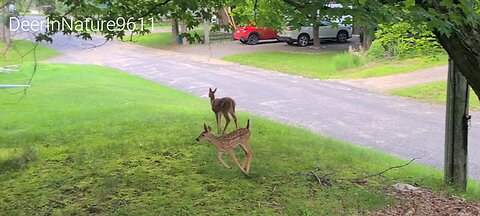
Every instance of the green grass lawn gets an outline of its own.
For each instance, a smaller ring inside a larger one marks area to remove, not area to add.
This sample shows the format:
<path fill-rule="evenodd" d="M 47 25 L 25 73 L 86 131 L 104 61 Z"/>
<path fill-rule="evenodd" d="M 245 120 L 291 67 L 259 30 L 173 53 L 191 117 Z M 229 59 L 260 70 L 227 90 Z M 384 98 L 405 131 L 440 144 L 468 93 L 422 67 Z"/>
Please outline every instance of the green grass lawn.
<path fill-rule="evenodd" d="M 342 78 L 365 78 L 382 76 L 408 72 L 439 65 L 447 64 L 447 55 L 440 55 L 437 61 L 430 58 L 420 58 L 404 60 L 382 61 L 374 63 L 368 63 L 364 65 L 359 64 L 348 67 L 344 67 L 349 62 L 348 58 L 356 58 L 343 53 L 331 53 L 311 54 L 303 53 L 281 52 L 276 51 L 274 52 L 266 52 L 246 54 L 237 54 L 221 58 L 225 60 L 246 65 L 254 66 L 300 76 L 323 79 Z"/>
<path fill-rule="evenodd" d="M 153 24 L 154 30 L 167 30 L 171 31 L 172 27 L 172 23 L 170 22 L 157 22 Z M 147 28 L 151 30 L 151 21 L 149 20 L 147 21 L 145 21 L 145 28 Z M 204 24 L 202 23 L 201 23 L 196 27 L 193 29 L 202 30 L 204 29 Z"/>
<path fill-rule="evenodd" d="M 245 125 L 248 117 L 253 120 L 251 145 L 255 153 L 249 177 L 236 168 L 226 170 L 215 158 L 216 154 L 213 146 L 206 142 L 194 142 L 195 137 L 203 130 L 203 122 L 214 126 L 214 118 L 207 100 L 195 97 L 116 70 L 97 66 L 41 64 L 26 98 L 19 102 L 19 95 L 11 95 L 1 91 L 0 134 L 0 210 L 7 215 L 57 214 L 175 215 L 198 214 L 246 215 L 265 214 L 310 215 L 350 215 L 361 214 L 396 201 L 384 193 L 386 188 L 399 181 L 444 190 L 441 172 L 416 164 L 390 172 L 384 177 L 370 179 L 366 185 L 332 181 L 333 185 L 320 187 L 310 171 L 314 170 L 318 175 L 329 175 L 332 179 L 357 177 L 380 171 L 390 166 L 401 164 L 405 161 L 368 149 L 323 137 L 302 129 L 277 123 L 244 113 L 238 113 L 240 124 Z M 458 194 L 471 199 L 480 200 L 480 188 L 478 184 L 470 182 L 467 194 Z M 0 79 L 8 79 L 8 74 L 0 74 Z M 231 159 L 226 156 L 225 161 L 232 164 Z"/>
<path fill-rule="evenodd" d="M 34 43 L 26 40 L 13 40 L 10 48 L 7 50 L 4 43 L 0 43 L 0 67 L 3 66 L 20 64 L 23 62 L 32 62 L 34 59 L 34 54 L 33 49 Z M 50 49 L 42 45 L 38 45 L 35 51 L 35 54 L 38 61 L 54 57 L 60 54 L 57 51 Z"/>
<path fill-rule="evenodd" d="M 444 104 L 446 103 L 447 81 L 442 81 L 440 82 L 436 82 L 417 86 L 400 89 L 393 90 L 389 91 L 390 94 L 418 99 L 419 99 L 434 103 Z M 470 93 L 470 108 L 477 110 L 480 110 L 480 104 L 478 98 L 472 90 Z"/>
<path fill-rule="evenodd" d="M 156 48 L 157 48 L 174 45 L 171 32 L 160 32 L 158 33 L 154 33 L 143 35 L 139 35 L 133 36 L 132 41 L 131 43 Z M 129 38 L 125 39 L 128 40 Z"/>
<path fill-rule="evenodd" d="M 132 39 L 131 43 L 154 48 L 159 48 L 166 47 L 174 45 L 172 34 L 171 32 L 157 32 L 159 33 L 154 33 L 143 35 L 136 35 L 132 37 Z M 203 35 L 203 30 L 197 30 L 198 35 Z M 124 39 L 129 41 L 129 38 Z"/>

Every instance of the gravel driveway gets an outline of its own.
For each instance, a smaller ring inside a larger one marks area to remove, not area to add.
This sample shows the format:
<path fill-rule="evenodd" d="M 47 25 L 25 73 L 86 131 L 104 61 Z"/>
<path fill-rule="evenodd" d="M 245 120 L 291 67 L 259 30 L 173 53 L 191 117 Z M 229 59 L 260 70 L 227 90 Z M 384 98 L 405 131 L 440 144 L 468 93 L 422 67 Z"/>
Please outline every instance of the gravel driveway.
<path fill-rule="evenodd" d="M 355 47 L 359 47 L 359 39 L 358 35 L 355 35 L 345 43 L 340 43 L 333 41 L 322 41 L 320 49 L 314 49 L 310 47 L 301 47 L 294 45 L 289 45 L 284 42 L 279 42 L 275 40 L 269 40 L 261 41 L 256 45 L 251 45 L 243 44 L 238 41 L 230 41 L 216 42 L 209 45 L 204 44 L 200 45 L 196 45 L 174 46 L 166 49 L 168 50 L 191 55 L 196 55 L 213 58 L 219 58 L 230 55 L 244 53 L 249 53 L 273 51 L 301 52 L 304 53 L 316 53 L 338 51 L 348 51 L 350 46 Z"/>

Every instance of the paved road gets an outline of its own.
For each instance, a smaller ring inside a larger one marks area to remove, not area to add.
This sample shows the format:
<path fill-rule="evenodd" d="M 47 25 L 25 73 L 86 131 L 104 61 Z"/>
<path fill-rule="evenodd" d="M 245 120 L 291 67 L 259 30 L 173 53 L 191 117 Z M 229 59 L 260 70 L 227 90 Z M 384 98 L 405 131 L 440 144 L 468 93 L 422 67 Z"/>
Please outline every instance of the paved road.
<path fill-rule="evenodd" d="M 443 169 L 444 121 L 445 107 L 372 92 L 342 83 L 304 78 L 225 62 L 213 59 L 191 56 L 174 52 L 147 48 L 119 42 L 111 42 L 94 49 L 87 49 L 93 45 L 101 44 L 103 40 L 97 39 L 86 43 L 78 39 L 59 36 L 51 46 L 65 54 L 52 62 L 97 64 L 117 68 L 159 83 L 206 98 L 208 87 L 218 87 L 218 96 L 230 96 L 236 99 L 239 109 L 294 125 L 300 126 L 325 135 L 382 151 L 406 159 L 423 155 L 422 163 Z M 475 156 L 480 154 L 480 122 L 473 123 L 470 138 L 469 174 L 473 177 L 480 180 L 480 159 Z M 473 120 L 475 121 L 479 113 L 473 113 Z"/>

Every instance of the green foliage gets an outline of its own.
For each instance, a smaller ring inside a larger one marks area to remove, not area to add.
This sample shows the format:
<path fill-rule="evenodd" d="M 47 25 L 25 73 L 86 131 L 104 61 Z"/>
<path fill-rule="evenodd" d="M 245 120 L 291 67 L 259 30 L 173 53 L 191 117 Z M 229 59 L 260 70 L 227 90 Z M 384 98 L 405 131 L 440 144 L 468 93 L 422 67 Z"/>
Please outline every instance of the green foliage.
<path fill-rule="evenodd" d="M 370 47 L 366 53 L 366 56 L 368 60 L 374 60 L 383 59 L 385 56 L 385 49 L 380 40 L 376 40 L 372 42 Z"/>
<path fill-rule="evenodd" d="M 333 58 L 334 66 L 337 72 L 338 71 L 344 70 L 346 69 L 355 68 L 361 66 L 363 62 L 362 63 L 362 59 L 360 56 L 351 54 L 347 52 L 343 52 L 343 53 L 335 55 Z"/>
<path fill-rule="evenodd" d="M 286 73 L 291 74 L 322 79 L 339 78 L 362 78 L 375 77 L 415 71 L 420 69 L 447 64 L 447 55 L 441 55 L 434 59 L 426 57 L 402 60 L 388 60 L 362 65 L 365 61 L 358 57 L 347 54 L 340 54 L 343 57 L 335 57 L 340 53 L 328 53 L 314 54 L 304 53 L 282 52 L 259 52 L 261 53 L 239 54 L 224 57 L 221 59 L 246 65 L 254 66 Z M 342 67 L 347 69 L 340 70 Z M 346 64 L 346 67 L 340 64 Z M 356 68 L 355 65 L 361 65 Z"/>
<path fill-rule="evenodd" d="M 433 56 L 442 51 L 441 46 L 437 42 L 432 32 L 427 29 L 426 25 L 413 26 L 409 23 L 405 22 L 401 22 L 393 24 L 380 24 L 378 29 L 375 34 L 376 39 L 383 45 L 389 55 L 399 58 L 408 58 L 422 56 Z"/>
<path fill-rule="evenodd" d="M 227 170 L 217 161 L 214 147 L 206 142 L 195 142 L 194 138 L 203 130 L 202 123 L 215 124 L 208 100 L 201 99 L 110 68 L 81 65 L 48 65 L 42 64 L 33 86 L 24 100 L 18 103 L 18 96 L 1 92 L 0 156 L 6 153 L 8 158 L 28 158 L 27 162 L 21 166 L 0 166 L 0 187 L 2 191 L 0 206 L 3 215 L 248 215 L 298 215 L 302 214 L 321 215 L 360 215 L 394 202 L 393 198 L 384 194 L 384 189 L 399 181 L 416 185 L 429 186 L 441 190 L 443 182 L 441 172 L 421 165 L 415 164 L 386 173 L 385 177 L 369 179 L 368 184 L 362 185 L 332 181 L 333 185 L 320 187 L 310 171 L 314 170 L 320 176 L 327 175 L 331 178 L 352 178 L 378 172 L 388 167 L 405 163 L 405 161 L 372 150 L 325 138 L 302 129 L 284 125 L 239 112 L 238 117 L 242 126 L 249 117 L 253 121 L 251 145 L 255 153 L 250 176 L 245 176 L 236 168 Z M 474 182 L 470 182 L 467 197 L 480 200 L 479 188 Z M 0 74 L 0 79 L 6 80 L 13 74 Z M 226 162 L 232 164 L 231 159 L 225 157 Z"/>
<path fill-rule="evenodd" d="M 225 5 L 225 0 L 219 0 L 212 1 L 208 0 L 168 0 L 160 1 L 142 0 L 138 1 L 124 0 L 120 0 L 113 2 L 106 2 L 101 0 L 87 1 L 76 1 L 70 0 L 61 2 L 63 7 L 67 9 L 65 13 L 61 11 L 57 11 L 47 15 L 51 22 L 67 20 L 67 22 L 74 21 L 76 26 L 82 26 L 85 28 L 63 28 L 59 25 L 51 25 L 47 32 L 36 35 L 37 41 L 52 41 L 52 35 L 58 32 L 69 34 L 73 34 L 84 39 L 91 39 L 91 32 L 103 34 L 105 38 L 109 40 L 117 38 L 122 40 L 126 36 L 127 30 L 132 30 L 133 34 L 137 34 L 142 35 L 150 33 L 149 28 L 143 28 L 148 24 L 162 19 L 162 17 L 175 18 L 185 22 L 188 29 L 192 29 L 200 24 L 200 20 L 210 20 L 214 15 L 221 17 L 220 13 Z M 184 35 L 191 41 L 199 38 L 194 33 L 191 35 Z"/>
<path fill-rule="evenodd" d="M 258 0 L 255 11 L 255 1 L 233 0 L 232 2 L 235 6 L 232 13 L 236 21 L 238 26 L 251 25 L 261 27 L 265 27 L 275 29 L 283 29 L 284 25 L 285 25 L 284 16 L 285 5 L 282 0 Z"/>

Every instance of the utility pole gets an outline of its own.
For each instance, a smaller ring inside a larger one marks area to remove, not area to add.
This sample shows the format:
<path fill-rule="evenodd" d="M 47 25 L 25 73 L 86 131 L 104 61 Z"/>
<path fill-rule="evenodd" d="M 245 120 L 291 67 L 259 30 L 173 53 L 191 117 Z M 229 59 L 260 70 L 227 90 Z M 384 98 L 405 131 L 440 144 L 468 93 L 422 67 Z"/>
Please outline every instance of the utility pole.
<path fill-rule="evenodd" d="M 450 185 L 461 191 L 466 191 L 467 180 L 468 132 L 468 128 L 470 117 L 469 112 L 469 87 L 466 79 L 460 72 L 453 61 L 454 60 L 449 59 L 447 94 L 446 124 L 445 147 L 445 180 L 446 184 Z"/>

